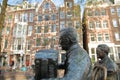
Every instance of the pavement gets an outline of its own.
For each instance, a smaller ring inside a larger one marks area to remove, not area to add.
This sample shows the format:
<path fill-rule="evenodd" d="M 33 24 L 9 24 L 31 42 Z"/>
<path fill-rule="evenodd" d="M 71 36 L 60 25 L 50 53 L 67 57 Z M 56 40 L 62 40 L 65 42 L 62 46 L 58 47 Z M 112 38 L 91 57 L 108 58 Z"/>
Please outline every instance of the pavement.
<path fill-rule="evenodd" d="M 22 71 L 19 70 L 15 71 L 17 70 L 11 71 L 3 71 L 2 69 L 0 76 L 0 80 L 29 80 L 34 76 L 34 72 L 33 74 L 32 70 Z"/>

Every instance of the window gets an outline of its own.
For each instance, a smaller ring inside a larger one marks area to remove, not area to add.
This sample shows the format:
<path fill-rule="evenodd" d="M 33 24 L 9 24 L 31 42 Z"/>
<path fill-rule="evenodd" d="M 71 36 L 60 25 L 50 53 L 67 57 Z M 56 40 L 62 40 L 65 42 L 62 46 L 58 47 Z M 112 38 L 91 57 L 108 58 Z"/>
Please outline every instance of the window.
<path fill-rule="evenodd" d="M 31 40 L 27 40 L 27 50 L 30 50 L 31 44 Z"/>
<path fill-rule="evenodd" d="M 94 22 L 90 22 L 89 25 L 89 29 L 94 29 Z"/>
<path fill-rule="evenodd" d="M 56 15 L 54 13 L 51 17 L 52 20 L 56 20 Z"/>
<path fill-rule="evenodd" d="M 29 21 L 32 22 L 33 22 L 33 13 L 30 13 L 30 16 Z"/>
<path fill-rule="evenodd" d="M 28 29 L 28 36 L 31 36 L 32 34 L 32 26 L 29 26 Z"/>
<path fill-rule="evenodd" d="M 115 19 L 112 20 L 113 26 L 114 27 L 118 27 L 117 20 Z"/>
<path fill-rule="evenodd" d="M 113 8 L 111 8 L 111 14 L 113 15 L 115 13 L 115 9 Z"/>
<path fill-rule="evenodd" d="M 39 38 L 37 38 L 36 41 L 36 46 L 40 46 L 41 39 Z"/>
<path fill-rule="evenodd" d="M 77 30 L 80 26 L 80 22 L 78 21 L 76 21 L 76 28 Z"/>
<path fill-rule="evenodd" d="M 73 25 L 72 21 L 68 21 L 70 22 L 67 22 L 67 25 L 68 27 L 72 27 Z"/>
<path fill-rule="evenodd" d="M 92 16 L 92 11 L 90 10 L 88 10 L 88 16 Z"/>
<path fill-rule="evenodd" d="M 65 22 L 60 22 L 60 30 L 64 28 L 65 28 Z"/>
<path fill-rule="evenodd" d="M 18 43 L 17 46 L 17 50 L 22 50 L 22 43 L 23 43 L 20 37 L 18 40 L 17 38 Z"/>
<path fill-rule="evenodd" d="M 48 45 L 49 39 L 47 38 L 42 39 L 44 40 L 43 43 L 44 41 L 43 46 L 44 46 Z"/>
<path fill-rule="evenodd" d="M 48 21 L 49 19 L 49 15 L 45 15 L 45 20 Z"/>
<path fill-rule="evenodd" d="M 50 8 L 50 4 L 49 3 L 45 3 L 44 7 L 45 9 L 49 9 Z"/>
<path fill-rule="evenodd" d="M 7 27 L 6 33 L 9 34 L 10 32 L 10 27 Z"/>
<path fill-rule="evenodd" d="M 100 14 L 101 13 L 97 10 L 95 10 L 95 16 L 99 16 Z"/>
<path fill-rule="evenodd" d="M 29 14 L 25 13 L 23 15 L 23 22 L 27 22 L 28 20 L 28 15 Z"/>
<path fill-rule="evenodd" d="M 8 40 L 5 40 L 4 48 L 7 48 L 8 42 Z"/>
<path fill-rule="evenodd" d="M 107 21 L 103 21 L 103 28 L 108 28 L 108 22 Z"/>
<path fill-rule="evenodd" d="M 56 25 L 54 23 L 51 27 L 51 32 L 56 32 Z"/>
<path fill-rule="evenodd" d="M 91 48 L 91 54 L 95 54 L 95 48 Z"/>
<path fill-rule="evenodd" d="M 15 22 L 18 22 L 19 18 L 18 19 L 18 14 L 15 14 Z"/>
<path fill-rule="evenodd" d="M 120 7 L 118 7 L 117 10 L 118 17 L 120 17 Z"/>
<path fill-rule="evenodd" d="M 41 33 L 41 26 L 37 26 L 39 27 L 36 27 L 36 33 Z"/>
<path fill-rule="evenodd" d="M 96 29 L 97 29 L 101 28 L 100 23 L 101 22 L 96 22 Z"/>
<path fill-rule="evenodd" d="M 104 16 L 106 15 L 106 10 L 104 9 L 101 10 L 101 15 Z"/>
<path fill-rule="evenodd" d="M 98 34 L 98 35 L 97 38 L 98 36 L 98 41 L 102 41 L 102 34 Z"/>
<path fill-rule="evenodd" d="M 67 2 L 67 7 L 71 8 L 72 6 L 72 2 Z"/>
<path fill-rule="evenodd" d="M 67 15 L 67 18 L 71 18 L 72 16 L 72 11 L 68 11 L 66 15 Z"/>
<path fill-rule="evenodd" d="M 95 34 L 90 34 L 90 41 L 95 41 Z"/>
<path fill-rule="evenodd" d="M 44 29 L 44 33 L 47 33 L 49 29 L 48 30 L 48 26 L 45 26 Z"/>
<path fill-rule="evenodd" d="M 65 15 L 63 11 L 60 11 L 60 18 L 63 19 L 65 18 Z"/>
<path fill-rule="evenodd" d="M 9 23 L 12 22 L 12 15 L 9 15 L 8 17 L 8 21 Z"/>
<path fill-rule="evenodd" d="M 120 39 L 120 34 L 119 33 L 115 33 L 115 37 L 116 41 L 119 41 Z"/>
<path fill-rule="evenodd" d="M 107 34 L 104 34 L 105 38 L 105 41 L 110 41 L 110 37 L 109 34 L 105 33 Z"/>
<path fill-rule="evenodd" d="M 40 14 L 38 17 L 38 21 L 42 21 L 42 16 Z"/>

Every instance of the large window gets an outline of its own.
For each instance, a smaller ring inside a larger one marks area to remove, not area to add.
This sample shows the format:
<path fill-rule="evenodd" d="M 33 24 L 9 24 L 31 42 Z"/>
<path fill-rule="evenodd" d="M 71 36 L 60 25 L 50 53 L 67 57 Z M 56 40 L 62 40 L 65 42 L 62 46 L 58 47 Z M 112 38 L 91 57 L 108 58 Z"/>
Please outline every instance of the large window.
<path fill-rule="evenodd" d="M 112 8 L 111 6 L 111 13 L 112 15 L 115 14 L 115 8 Z"/>
<path fill-rule="evenodd" d="M 103 37 L 102 39 L 102 34 L 98 34 L 97 39 L 98 37 L 98 41 L 102 41 Z"/>
<path fill-rule="evenodd" d="M 30 50 L 31 44 L 31 40 L 27 40 L 27 50 Z"/>
<path fill-rule="evenodd" d="M 94 29 L 94 22 L 90 22 L 89 25 L 89 29 Z"/>
<path fill-rule="evenodd" d="M 101 13 L 97 10 L 95 10 L 95 16 L 99 16 L 100 14 Z"/>
<path fill-rule="evenodd" d="M 107 21 L 103 21 L 103 28 L 108 28 L 108 22 Z"/>
<path fill-rule="evenodd" d="M 6 39 L 4 44 L 4 48 L 7 48 L 8 42 L 8 40 Z"/>
<path fill-rule="evenodd" d="M 49 15 L 45 15 L 45 21 L 48 21 L 49 19 Z"/>
<path fill-rule="evenodd" d="M 63 19 L 65 18 L 65 15 L 63 11 L 60 11 L 60 18 Z"/>
<path fill-rule="evenodd" d="M 51 17 L 52 20 L 56 20 L 56 15 L 54 13 Z"/>
<path fill-rule="evenodd" d="M 71 8 L 72 6 L 72 2 L 68 2 L 66 3 L 67 7 Z"/>
<path fill-rule="evenodd" d="M 42 16 L 40 14 L 38 17 L 38 21 L 42 21 Z"/>
<path fill-rule="evenodd" d="M 118 7 L 117 10 L 118 17 L 120 17 L 120 7 Z"/>
<path fill-rule="evenodd" d="M 100 23 L 101 22 L 96 22 L 96 29 L 97 29 L 101 28 Z"/>
<path fill-rule="evenodd" d="M 30 13 L 29 20 L 31 22 L 33 22 L 33 13 Z"/>
<path fill-rule="evenodd" d="M 90 10 L 88 10 L 88 16 L 92 16 L 92 11 Z"/>
<path fill-rule="evenodd" d="M 10 27 L 7 27 L 6 32 L 8 35 L 10 32 Z"/>
<path fill-rule="evenodd" d="M 107 10 L 103 9 L 102 8 L 101 13 L 102 16 L 106 15 L 106 11 Z"/>
<path fill-rule="evenodd" d="M 110 35 L 106 33 L 105 35 L 104 33 L 105 39 L 105 41 L 110 41 Z"/>
<path fill-rule="evenodd" d="M 119 33 L 115 33 L 115 37 L 116 41 L 119 41 L 120 39 L 120 34 Z"/>
<path fill-rule="evenodd" d="M 56 32 L 56 25 L 54 23 L 51 27 L 51 32 Z"/>
<path fill-rule="evenodd" d="M 65 28 L 65 22 L 60 22 L 60 30 L 64 28 Z"/>
<path fill-rule="evenodd" d="M 41 33 L 41 26 L 37 26 L 36 29 L 36 33 Z"/>
<path fill-rule="evenodd" d="M 44 33 L 47 33 L 49 29 L 48 26 L 45 26 L 44 29 Z"/>
<path fill-rule="evenodd" d="M 115 19 L 112 20 L 113 26 L 114 27 L 118 27 L 117 20 Z"/>
<path fill-rule="evenodd" d="M 32 34 L 32 26 L 29 26 L 28 29 L 28 36 L 31 36 Z"/>
<path fill-rule="evenodd" d="M 95 34 L 90 34 L 90 41 L 95 41 Z"/>
<path fill-rule="evenodd" d="M 50 8 L 50 4 L 48 2 L 46 3 L 45 3 L 44 7 L 45 9 L 49 9 Z"/>
<path fill-rule="evenodd" d="M 48 38 L 44 38 L 43 41 L 43 43 L 44 41 L 43 46 L 47 46 L 49 42 L 49 39 Z"/>
<path fill-rule="evenodd" d="M 40 46 L 41 38 L 37 38 L 36 41 L 36 46 Z"/>

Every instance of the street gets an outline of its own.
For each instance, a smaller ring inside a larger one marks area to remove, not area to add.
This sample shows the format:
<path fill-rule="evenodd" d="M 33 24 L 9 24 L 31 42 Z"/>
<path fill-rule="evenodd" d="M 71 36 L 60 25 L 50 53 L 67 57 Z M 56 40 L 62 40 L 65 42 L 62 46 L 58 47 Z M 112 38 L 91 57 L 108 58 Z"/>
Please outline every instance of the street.
<path fill-rule="evenodd" d="M 0 80 L 30 80 L 32 76 L 34 76 L 33 72 L 29 70 L 27 71 L 23 72 L 25 71 L 7 71 L 3 72 L 5 71 L 1 72 L 0 76 Z"/>

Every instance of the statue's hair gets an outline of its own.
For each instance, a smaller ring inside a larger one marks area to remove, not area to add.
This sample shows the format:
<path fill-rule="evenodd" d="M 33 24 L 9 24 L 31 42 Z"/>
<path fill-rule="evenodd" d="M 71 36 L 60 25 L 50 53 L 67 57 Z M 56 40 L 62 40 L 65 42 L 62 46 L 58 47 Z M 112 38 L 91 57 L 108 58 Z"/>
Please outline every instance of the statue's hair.
<path fill-rule="evenodd" d="M 68 27 L 66 28 L 65 28 L 60 31 L 62 34 L 61 36 L 63 36 L 67 38 L 73 43 L 77 43 L 78 42 L 77 39 L 77 31 L 72 27 Z"/>
<path fill-rule="evenodd" d="M 108 56 L 109 51 L 110 53 L 110 48 L 105 44 L 99 44 L 98 47 L 100 49 L 106 53 Z"/>

